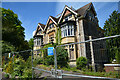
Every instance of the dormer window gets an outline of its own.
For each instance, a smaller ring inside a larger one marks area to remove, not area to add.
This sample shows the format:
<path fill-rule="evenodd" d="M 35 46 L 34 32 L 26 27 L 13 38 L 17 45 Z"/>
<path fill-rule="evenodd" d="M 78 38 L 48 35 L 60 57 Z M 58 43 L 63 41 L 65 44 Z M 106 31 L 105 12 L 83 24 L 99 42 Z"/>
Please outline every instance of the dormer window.
<path fill-rule="evenodd" d="M 53 23 L 49 25 L 48 29 L 50 29 L 54 27 L 54 23 Z"/>
<path fill-rule="evenodd" d="M 40 35 L 42 32 L 41 28 L 38 32 Z"/>
<path fill-rule="evenodd" d="M 70 17 L 71 19 L 72 15 L 71 13 L 70 15 L 69 15 L 65 17 L 65 21 L 68 21 Z"/>

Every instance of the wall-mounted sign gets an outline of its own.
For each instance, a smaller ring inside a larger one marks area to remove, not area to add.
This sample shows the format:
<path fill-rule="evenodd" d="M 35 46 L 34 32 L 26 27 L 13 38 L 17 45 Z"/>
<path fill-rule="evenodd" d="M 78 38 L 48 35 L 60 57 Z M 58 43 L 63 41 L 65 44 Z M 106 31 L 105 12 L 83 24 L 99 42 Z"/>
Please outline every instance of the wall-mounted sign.
<path fill-rule="evenodd" d="M 53 52 L 54 48 L 55 47 L 48 47 L 48 55 L 54 55 L 54 50 Z"/>

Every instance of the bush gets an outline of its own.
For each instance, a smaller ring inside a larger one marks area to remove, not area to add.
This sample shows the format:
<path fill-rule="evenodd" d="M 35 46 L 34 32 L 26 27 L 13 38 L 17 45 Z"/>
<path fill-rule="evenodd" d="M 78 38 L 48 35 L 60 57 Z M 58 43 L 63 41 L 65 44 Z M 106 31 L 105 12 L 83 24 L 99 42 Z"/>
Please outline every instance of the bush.
<path fill-rule="evenodd" d="M 45 60 L 45 64 L 48 65 L 54 65 L 54 56 L 53 55 L 51 56 L 47 56 Z"/>
<path fill-rule="evenodd" d="M 77 68 L 80 69 L 85 68 L 87 64 L 87 59 L 84 57 L 79 57 L 77 60 Z"/>
<path fill-rule="evenodd" d="M 9 78 L 9 74 L 5 74 L 4 76 L 5 78 Z"/>
<path fill-rule="evenodd" d="M 56 49 L 57 57 L 57 62 L 58 66 L 63 67 L 67 67 L 68 65 L 68 60 L 69 62 L 68 56 L 68 52 L 63 48 L 65 47 L 59 47 Z"/>
<path fill-rule="evenodd" d="M 57 63 L 59 67 L 67 67 L 68 65 L 68 52 L 63 48 L 65 47 L 59 47 L 56 49 L 57 59 Z M 47 49 L 45 49 L 41 52 L 43 52 L 43 56 L 44 64 L 49 65 L 54 65 L 54 55 L 50 56 L 47 55 Z M 47 45 L 42 48 L 46 48 L 56 46 L 56 44 L 53 45 L 53 46 L 50 44 Z"/>
<path fill-rule="evenodd" d="M 43 64 L 43 58 L 35 58 L 33 61 L 33 65 L 36 66 L 38 64 Z"/>

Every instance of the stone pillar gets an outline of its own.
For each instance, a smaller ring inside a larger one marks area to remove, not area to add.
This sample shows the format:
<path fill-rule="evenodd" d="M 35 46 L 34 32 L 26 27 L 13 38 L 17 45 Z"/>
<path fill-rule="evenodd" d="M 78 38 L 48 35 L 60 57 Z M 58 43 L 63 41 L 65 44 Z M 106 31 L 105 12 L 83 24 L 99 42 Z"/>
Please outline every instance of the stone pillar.
<path fill-rule="evenodd" d="M 73 47 L 74 45 L 74 60 L 76 60 L 76 47 L 74 43 Z"/>
<path fill-rule="evenodd" d="M 77 29 L 77 36 L 78 42 L 82 41 L 80 39 L 80 28 L 78 18 L 76 19 Z M 81 49 L 80 44 L 76 44 L 78 45 L 78 51 L 77 51 L 79 55 L 78 57 L 81 57 Z"/>
<path fill-rule="evenodd" d="M 70 59 L 70 51 L 69 44 L 67 50 L 68 48 L 68 56 Z"/>
<path fill-rule="evenodd" d="M 85 41 L 84 30 L 83 20 L 81 20 L 79 21 L 80 27 L 80 32 L 81 42 L 84 42 Z M 82 54 L 81 55 L 85 57 L 86 57 L 86 48 L 85 43 L 81 43 L 82 49 L 81 50 Z"/>

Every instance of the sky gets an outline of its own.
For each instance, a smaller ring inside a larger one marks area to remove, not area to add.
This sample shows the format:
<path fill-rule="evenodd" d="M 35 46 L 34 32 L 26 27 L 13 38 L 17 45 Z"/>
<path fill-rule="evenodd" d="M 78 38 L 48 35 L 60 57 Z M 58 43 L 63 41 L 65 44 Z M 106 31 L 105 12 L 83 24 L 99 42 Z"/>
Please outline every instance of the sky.
<path fill-rule="evenodd" d="M 2 5 L 3 8 L 12 10 L 13 12 L 17 14 L 19 19 L 22 23 L 22 25 L 25 29 L 25 39 L 28 40 L 33 37 L 33 31 L 35 31 L 39 22 L 43 24 L 46 24 L 47 21 L 49 16 L 55 16 L 63 11 L 65 5 L 68 5 L 70 8 L 71 6 L 75 9 L 77 9 L 89 3 L 90 2 L 3 2 Z M 103 27 L 105 22 L 109 17 L 109 16 L 114 10 L 118 10 L 118 3 L 116 2 L 93 2 L 93 5 L 97 14 L 97 16 L 99 21 L 99 25 L 102 29 Z"/>

